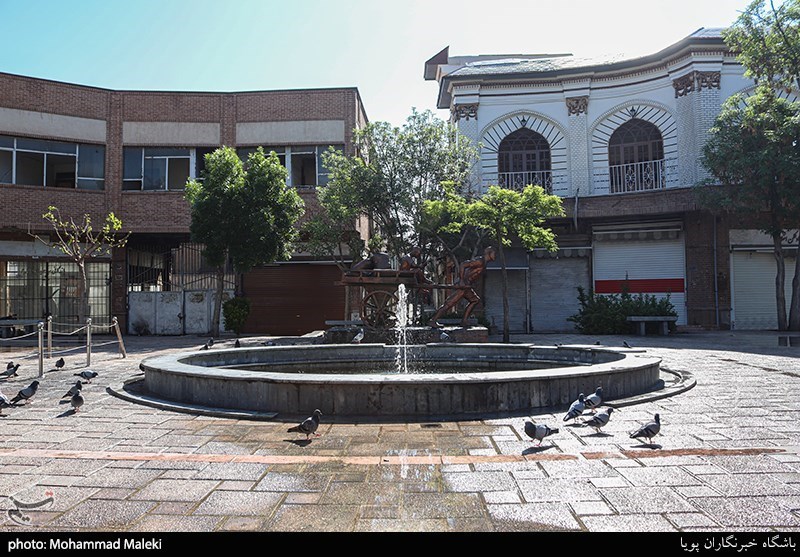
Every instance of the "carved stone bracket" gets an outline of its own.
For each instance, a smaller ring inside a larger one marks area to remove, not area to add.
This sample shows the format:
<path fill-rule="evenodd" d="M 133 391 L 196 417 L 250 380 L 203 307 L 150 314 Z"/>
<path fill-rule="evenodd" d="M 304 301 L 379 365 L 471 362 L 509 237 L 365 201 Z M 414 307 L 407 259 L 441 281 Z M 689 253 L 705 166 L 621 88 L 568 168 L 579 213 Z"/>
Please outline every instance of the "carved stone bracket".
<path fill-rule="evenodd" d="M 472 104 L 463 104 L 454 106 L 451 112 L 454 120 L 457 121 L 463 119 L 468 120 L 472 118 L 477 119 L 478 103 Z"/>
<path fill-rule="evenodd" d="M 695 71 L 673 80 L 673 86 L 675 90 L 675 98 L 685 96 L 696 90 L 709 89 L 720 89 L 720 82 L 721 76 L 720 72 L 705 72 Z"/>
<path fill-rule="evenodd" d="M 579 97 L 574 97 L 566 98 L 566 104 L 568 112 L 568 115 L 576 115 L 588 112 L 587 111 L 588 109 L 589 96 L 581 96 Z"/>

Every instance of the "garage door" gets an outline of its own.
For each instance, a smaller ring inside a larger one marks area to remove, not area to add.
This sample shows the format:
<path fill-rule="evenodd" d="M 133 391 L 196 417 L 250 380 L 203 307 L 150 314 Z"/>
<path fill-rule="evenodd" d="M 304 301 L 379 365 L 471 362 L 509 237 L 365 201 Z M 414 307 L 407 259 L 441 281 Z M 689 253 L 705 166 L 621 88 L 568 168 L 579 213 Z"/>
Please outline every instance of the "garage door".
<path fill-rule="evenodd" d="M 530 259 L 531 309 L 532 328 L 534 332 L 565 332 L 574 330 L 574 324 L 566 319 L 579 311 L 578 293 L 577 288 L 582 286 L 586 291 L 591 290 L 589 249 L 567 249 L 559 251 L 557 258 L 546 252 L 534 251 Z"/>
<path fill-rule="evenodd" d="M 244 331 L 250 333 L 280 335 L 300 335 L 316 330 L 324 329 L 326 320 L 342 319 L 344 314 L 344 288 L 333 284 L 341 279 L 341 271 L 334 265 L 297 264 L 286 264 L 257 268 L 245 274 L 243 281 L 243 294 L 251 301 L 251 310 Z"/>
<path fill-rule="evenodd" d="M 527 333 L 527 306 L 528 302 L 526 270 L 507 270 L 508 282 L 509 317 L 509 332 L 514 333 Z M 485 288 L 484 299 L 485 315 L 492 327 L 492 331 L 499 333 L 503 330 L 502 272 L 498 269 L 488 269 L 485 275 Z"/>
<path fill-rule="evenodd" d="M 733 303 L 732 328 L 739 330 L 777 330 L 777 310 L 775 292 L 776 263 L 773 254 L 753 251 L 734 251 L 731 255 Z M 791 300 L 791 284 L 794 277 L 795 258 L 786 258 L 785 292 L 787 307 Z"/>
<path fill-rule="evenodd" d="M 645 293 L 661 297 L 669 295 L 678 315 L 677 324 L 686 324 L 685 283 L 685 253 L 682 233 L 673 233 L 668 238 L 655 238 L 665 233 L 642 232 L 634 233 L 617 234 L 612 240 L 612 234 L 596 235 L 593 245 L 594 283 L 594 292 L 600 294 L 612 294 L 621 293 L 625 287 L 632 294 Z"/>

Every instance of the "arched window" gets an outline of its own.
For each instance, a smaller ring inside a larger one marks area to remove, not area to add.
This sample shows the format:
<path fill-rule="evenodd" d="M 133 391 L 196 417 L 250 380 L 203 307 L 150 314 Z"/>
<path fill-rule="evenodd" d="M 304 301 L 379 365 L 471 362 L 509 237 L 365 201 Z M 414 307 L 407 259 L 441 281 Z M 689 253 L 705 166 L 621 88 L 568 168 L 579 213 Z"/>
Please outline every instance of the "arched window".
<path fill-rule="evenodd" d="M 505 137 L 499 146 L 498 155 L 498 183 L 503 187 L 514 189 L 521 189 L 527 185 L 540 185 L 550 192 L 552 184 L 550 147 L 547 141 L 542 135 L 527 128 L 522 128 Z"/>
<path fill-rule="evenodd" d="M 609 154 L 610 188 L 611 193 L 619 193 L 663 188 L 665 186 L 663 141 L 661 133 L 655 125 L 641 119 L 633 118 L 618 128 L 612 135 L 609 141 Z"/>

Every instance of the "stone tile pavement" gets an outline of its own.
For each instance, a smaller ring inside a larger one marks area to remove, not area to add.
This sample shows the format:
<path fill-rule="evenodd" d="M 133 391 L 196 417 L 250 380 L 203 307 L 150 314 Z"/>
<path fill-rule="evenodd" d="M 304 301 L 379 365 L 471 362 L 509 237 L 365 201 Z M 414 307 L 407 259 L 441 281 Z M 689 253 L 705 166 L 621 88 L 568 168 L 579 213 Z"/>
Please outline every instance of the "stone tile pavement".
<path fill-rule="evenodd" d="M 562 422 L 563 407 L 528 417 L 561 429 L 538 449 L 523 433 L 523 416 L 439 422 L 352 422 L 324 417 L 319 436 L 308 443 L 285 430 L 300 417 L 284 416 L 265 422 L 194 416 L 140 406 L 109 395 L 105 387 L 137 374 L 141 359 L 169 351 L 199 348 L 205 338 L 126 338 L 129 358 L 121 359 L 110 345 L 94 350 L 92 367 L 100 376 L 84 388 L 86 405 L 76 414 L 60 399 L 86 364 L 80 352 L 67 352 L 65 370 L 46 373 L 33 403 L 3 411 L 0 456 L 0 530 L 221 531 L 225 530 L 410 531 L 526 531 L 549 530 L 600 531 L 800 531 L 800 348 L 779 346 L 776 333 L 692 332 L 663 337 L 627 337 L 628 342 L 662 358 L 666 368 L 692 371 L 698 386 L 677 396 L 619 409 L 602 433 Z M 39 368 L 30 348 L 0 346 L 0 362 L 21 361 L 20 377 L 0 380 L 0 389 L 10 397 L 36 377 Z M 659 412 L 663 427 L 655 449 L 629 438 L 627 433 Z M 595 342 L 578 335 L 532 335 L 512 339 L 548 345 Z M 22 527 L 7 511 L 17 508 L 30 520 Z M 602 344 L 620 346 L 624 337 L 600 337 Z M 262 342 L 264 338 L 246 338 L 244 344 Z"/>

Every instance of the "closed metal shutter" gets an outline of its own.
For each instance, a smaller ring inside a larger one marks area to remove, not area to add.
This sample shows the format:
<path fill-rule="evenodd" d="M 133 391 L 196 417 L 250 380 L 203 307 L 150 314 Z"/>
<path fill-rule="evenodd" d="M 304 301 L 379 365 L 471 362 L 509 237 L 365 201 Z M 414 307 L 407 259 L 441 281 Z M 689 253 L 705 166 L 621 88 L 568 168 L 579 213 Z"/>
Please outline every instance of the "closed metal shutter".
<path fill-rule="evenodd" d="M 337 320 L 343 318 L 345 301 L 344 288 L 333 284 L 341 279 L 341 271 L 334 265 L 300 264 L 286 264 L 253 269 L 244 275 L 243 284 L 244 296 L 250 300 L 251 308 L 244 330 L 248 333 L 280 335 L 300 335 L 316 330 L 325 329 L 325 320 Z"/>
<path fill-rule="evenodd" d="M 530 256 L 531 314 L 532 328 L 534 332 L 561 332 L 574 331 L 574 324 L 566 319 L 579 312 L 578 292 L 577 287 L 582 286 L 587 292 L 591 289 L 589 249 L 575 249 L 573 250 L 562 250 L 557 258 L 535 252 Z"/>
<path fill-rule="evenodd" d="M 599 294 L 608 294 L 621 293 L 626 286 L 631 294 L 646 293 L 660 297 L 668 295 L 678 314 L 677 324 L 686 324 L 685 269 L 685 252 L 682 234 L 672 232 L 672 237 L 664 238 L 654 238 L 655 233 L 649 232 L 617 234 L 617 238 L 605 240 L 602 236 L 596 236 L 593 243 L 594 291 Z"/>
<path fill-rule="evenodd" d="M 777 267 L 773 254 L 753 251 L 734 251 L 731 257 L 733 304 L 732 328 L 739 330 L 777 330 L 777 310 L 775 292 L 775 282 Z M 787 308 L 791 300 L 791 284 L 794 277 L 795 258 L 786 257 L 785 262 L 786 270 L 784 284 Z"/>
<path fill-rule="evenodd" d="M 508 270 L 509 332 L 514 333 L 527 333 L 527 307 L 528 303 L 526 270 Z M 485 290 L 484 299 L 485 315 L 492 327 L 493 332 L 502 332 L 503 324 L 502 272 L 498 269 L 488 269 L 485 275 Z"/>

